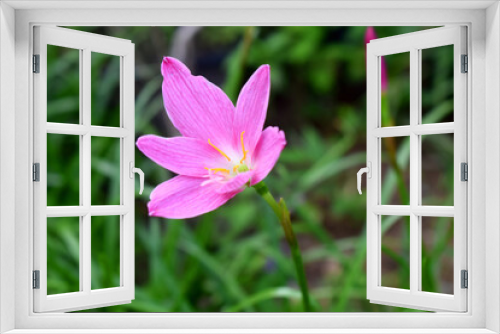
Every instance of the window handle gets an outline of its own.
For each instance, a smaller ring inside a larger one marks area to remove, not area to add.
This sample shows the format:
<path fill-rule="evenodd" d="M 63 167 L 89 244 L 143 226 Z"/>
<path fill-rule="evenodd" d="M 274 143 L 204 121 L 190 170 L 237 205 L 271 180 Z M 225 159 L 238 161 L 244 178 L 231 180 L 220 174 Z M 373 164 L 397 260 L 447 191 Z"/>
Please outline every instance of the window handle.
<path fill-rule="evenodd" d="M 133 179 L 134 177 L 134 173 L 135 173 L 139 174 L 140 182 L 140 189 L 139 194 L 142 194 L 144 187 L 144 173 L 140 168 L 136 168 L 133 166 L 133 162 L 131 161 L 129 164 L 130 178 Z"/>
<path fill-rule="evenodd" d="M 371 162 L 369 162 L 368 161 L 367 166 L 368 167 L 362 168 L 357 172 L 357 187 L 359 194 L 362 194 L 361 187 L 361 177 L 363 173 L 367 173 L 367 178 L 371 178 Z"/>

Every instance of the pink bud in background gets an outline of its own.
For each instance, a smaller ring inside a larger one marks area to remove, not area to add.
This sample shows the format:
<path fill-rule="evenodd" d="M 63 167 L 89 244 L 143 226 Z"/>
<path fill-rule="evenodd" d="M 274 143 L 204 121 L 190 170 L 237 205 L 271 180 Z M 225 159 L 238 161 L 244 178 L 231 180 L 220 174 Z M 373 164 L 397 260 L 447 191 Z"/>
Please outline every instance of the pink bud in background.
<path fill-rule="evenodd" d="M 381 88 L 382 92 L 386 92 L 388 84 L 387 71 L 385 62 L 384 57 L 381 57 Z M 366 46 L 371 40 L 376 39 L 377 39 L 377 36 L 374 27 L 367 27 L 365 34 L 365 58 L 366 56 Z"/>

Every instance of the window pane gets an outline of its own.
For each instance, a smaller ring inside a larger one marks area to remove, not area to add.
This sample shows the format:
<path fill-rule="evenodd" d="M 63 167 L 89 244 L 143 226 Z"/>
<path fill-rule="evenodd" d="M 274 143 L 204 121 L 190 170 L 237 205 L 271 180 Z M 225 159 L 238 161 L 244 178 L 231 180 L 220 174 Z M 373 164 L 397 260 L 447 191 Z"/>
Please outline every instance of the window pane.
<path fill-rule="evenodd" d="M 386 205 L 409 205 L 409 192 L 410 188 L 409 179 L 410 174 L 409 159 L 410 142 L 409 137 L 391 137 L 387 138 L 381 138 L 381 175 L 382 195 L 381 204 Z"/>
<path fill-rule="evenodd" d="M 118 205 L 121 203 L 120 198 L 121 177 L 120 166 L 120 145 L 121 139 L 117 138 L 99 137 L 91 137 L 91 205 Z"/>
<path fill-rule="evenodd" d="M 422 89 L 422 123 L 453 122 L 454 78 L 453 72 L 454 62 L 454 58 L 453 45 L 439 47 L 421 50 L 422 67 L 421 71 Z"/>
<path fill-rule="evenodd" d="M 421 178 L 422 182 L 422 205 L 440 205 L 454 206 L 454 134 L 439 134 L 437 135 L 427 135 L 421 137 L 422 157 L 422 174 Z"/>
<path fill-rule="evenodd" d="M 410 52 L 401 53 L 383 56 L 381 60 L 381 123 L 382 127 L 389 126 L 409 125 L 410 99 Z"/>
<path fill-rule="evenodd" d="M 51 45 L 47 45 L 47 122 L 53 122 L 78 124 L 80 122 L 79 105 L 79 94 L 80 87 L 79 83 L 80 69 L 79 59 L 80 55 L 80 50 Z"/>
<path fill-rule="evenodd" d="M 100 289 L 120 286 L 120 216 L 93 216 L 91 219 L 91 259 L 92 263 L 91 278 L 91 289 Z"/>
<path fill-rule="evenodd" d="M 79 155 L 80 137 L 75 135 L 47 134 L 47 206 L 76 206 L 80 205 L 79 191 L 80 177 L 80 159 Z"/>
<path fill-rule="evenodd" d="M 405 289 L 409 289 L 410 280 L 409 261 L 410 242 L 409 217 L 387 216 L 381 216 L 381 231 L 382 235 L 381 242 L 381 286 Z"/>
<path fill-rule="evenodd" d="M 80 251 L 79 244 L 80 217 L 59 217 L 55 218 L 47 218 L 47 294 L 56 294 L 80 291 L 79 280 L 79 255 Z"/>
<path fill-rule="evenodd" d="M 120 57 L 101 53 L 91 52 L 91 124 L 94 125 L 120 127 Z"/>
<path fill-rule="evenodd" d="M 453 250 L 454 225 L 453 218 L 445 217 L 421 217 L 422 239 L 422 291 L 452 294 L 454 293 L 453 285 L 454 281 Z"/>

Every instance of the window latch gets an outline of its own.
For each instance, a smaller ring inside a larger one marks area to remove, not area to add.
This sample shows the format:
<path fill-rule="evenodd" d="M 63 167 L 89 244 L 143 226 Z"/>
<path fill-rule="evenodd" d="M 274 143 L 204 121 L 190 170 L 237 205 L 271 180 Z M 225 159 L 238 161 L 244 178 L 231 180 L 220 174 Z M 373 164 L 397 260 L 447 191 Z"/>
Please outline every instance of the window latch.
<path fill-rule="evenodd" d="M 362 194 L 361 187 L 361 177 L 363 173 L 365 173 L 367 174 L 367 178 L 371 178 L 371 162 L 369 162 L 368 161 L 367 166 L 368 167 L 362 168 L 357 172 L 357 187 L 359 194 Z"/>
<path fill-rule="evenodd" d="M 144 187 L 144 172 L 139 168 L 135 168 L 132 161 L 129 164 L 129 175 L 132 180 L 134 177 L 134 173 L 136 173 L 139 175 L 140 181 L 140 189 L 139 194 L 142 194 Z"/>

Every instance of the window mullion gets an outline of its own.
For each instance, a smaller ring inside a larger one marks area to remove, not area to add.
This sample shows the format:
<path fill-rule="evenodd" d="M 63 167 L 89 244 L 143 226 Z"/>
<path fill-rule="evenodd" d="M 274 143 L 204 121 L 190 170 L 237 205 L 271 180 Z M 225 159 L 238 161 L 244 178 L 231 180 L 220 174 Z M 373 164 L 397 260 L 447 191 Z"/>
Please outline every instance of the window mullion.
<path fill-rule="evenodd" d="M 84 290 L 84 282 L 83 278 L 84 268 L 82 259 L 84 258 L 84 248 L 82 244 L 84 232 L 84 216 L 79 216 L 79 290 L 82 291 Z M 79 134 L 79 162 L 80 166 L 79 171 L 79 205 L 84 208 L 84 171 L 82 167 L 82 164 L 84 160 L 84 143 L 83 136 Z M 83 100 L 83 54 L 83 50 L 79 50 L 79 123 L 78 128 L 83 124 L 83 113 L 84 109 Z M 49 131 L 51 123 L 47 123 L 47 131 Z"/>
<path fill-rule="evenodd" d="M 90 293 L 91 289 L 91 216 L 89 211 L 81 218 L 82 224 L 80 238 L 81 266 L 80 279 L 82 283 L 84 292 Z M 82 125 L 90 128 L 91 121 L 91 53 L 89 48 L 83 49 L 81 63 L 82 73 L 80 81 L 80 94 L 82 109 L 81 115 L 82 119 Z M 81 152 L 82 157 L 80 161 L 82 173 L 81 187 L 82 191 L 82 203 L 84 207 L 90 208 L 91 204 L 91 134 L 88 132 L 82 136 L 82 148 Z"/>
<path fill-rule="evenodd" d="M 410 290 L 413 294 L 419 290 L 420 273 L 421 269 L 420 262 L 420 232 L 420 217 L 411 211 L 410 218 Z M 416 49 L 411 49 L 410 54 L 410 126 L 413 128 L 418 125 L 420 110 L 420 70 L 419 51 Z M 420 202 L 419 198 L 420 180 L 419 174 L 420 148 L 420 137 L 412 131 L 410 134 L 410 207 L 416 207 Z"/>
<path fill-rule="evenodd" d="M 134 205 L 134 179 L 130 177 L 129 167 L 134 165 L 134 149 L 135 151 L 134 138 L 135 121 L 134 110 L 134 98 L 135 94 L 134 89 L 134 47 L 131 43 L 129 52 L 125 55 L 121 57 L 121 64 L 120 79 L 122 83 L 120 86 L 121 112 L 121 127 L 128 132 L 126 137 L 122 138 L 121 162 L 122 166 L 121 173 L 122 180 L 121 203 L 126 209 L 128 213 L 122 216 L 121 223 L 121 260 L 120 264 L 121 276 L 121 284 L 125 289 L 129 291 L 129 295 L 133 298 L 135 289 L 134 284 Z"/>

